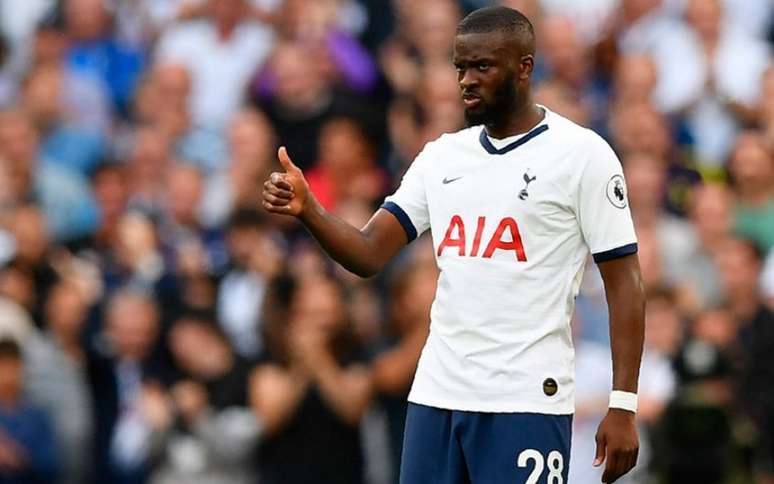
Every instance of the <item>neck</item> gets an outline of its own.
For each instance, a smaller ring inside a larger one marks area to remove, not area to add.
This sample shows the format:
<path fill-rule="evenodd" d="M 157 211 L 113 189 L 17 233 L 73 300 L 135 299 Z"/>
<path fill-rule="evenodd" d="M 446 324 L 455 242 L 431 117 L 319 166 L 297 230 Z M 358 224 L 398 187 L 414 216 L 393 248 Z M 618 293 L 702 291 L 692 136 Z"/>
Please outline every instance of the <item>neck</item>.
<path fill-rule="evenodd" d="M 733 295 L 731 299 L 731 306 L 734 313 L 739 317 L 746 320 L 750 320 L 754 317 L 758 310 L 760 303 L 755 289 L 751 289 L 749 290 L 737 291 L 737 294 Z"/>
<path fill-rule="evenodd" d="M 516 108 L 508 118 L 499 123 L 486 124 L 485 128 L 489 136 L 496 139 L 501 139 L 527 132 L 533 128 L 542 121 L 545 115 L 544 110 L 539 107 L 530 100 L 520 108 Z"/>

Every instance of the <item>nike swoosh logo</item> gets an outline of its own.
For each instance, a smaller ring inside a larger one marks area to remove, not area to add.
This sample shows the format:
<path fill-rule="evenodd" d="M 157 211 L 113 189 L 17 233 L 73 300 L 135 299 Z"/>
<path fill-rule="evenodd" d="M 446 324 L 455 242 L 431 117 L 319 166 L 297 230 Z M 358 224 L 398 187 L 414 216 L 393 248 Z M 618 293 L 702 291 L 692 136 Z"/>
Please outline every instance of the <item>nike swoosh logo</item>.
<path fill-rule="evenodd" d="M 464 176 L 459 176 L 459 177 L 448 179 L 450 178 L 444 178 L 442 181 L 443 184 L 448 184 L 453 182 L 462 178 Z"/>

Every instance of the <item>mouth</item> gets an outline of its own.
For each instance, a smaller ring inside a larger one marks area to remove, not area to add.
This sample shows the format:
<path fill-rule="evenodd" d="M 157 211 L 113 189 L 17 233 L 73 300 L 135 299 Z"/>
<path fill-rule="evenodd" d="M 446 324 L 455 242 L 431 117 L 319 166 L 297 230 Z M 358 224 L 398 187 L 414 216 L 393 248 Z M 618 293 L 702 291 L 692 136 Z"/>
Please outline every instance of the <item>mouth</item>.
<path fill-rule="evenodd" d="M 476 94 L 472 93 L 463 93 L 462 98 L 465 107 L 469 109 L 478 106 L 482 102 L 482 98 Z"/>

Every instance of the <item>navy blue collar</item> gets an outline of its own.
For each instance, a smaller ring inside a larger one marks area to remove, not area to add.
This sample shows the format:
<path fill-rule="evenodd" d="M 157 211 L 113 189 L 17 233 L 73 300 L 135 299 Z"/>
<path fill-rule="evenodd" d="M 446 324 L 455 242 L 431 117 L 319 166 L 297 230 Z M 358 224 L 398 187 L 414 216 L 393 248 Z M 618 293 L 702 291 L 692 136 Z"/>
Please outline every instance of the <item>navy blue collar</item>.
<path fill-rule="evenodd" d="M 548 130 L 550 128 L 546 123 L 535 128 L 526 134 L 524 136 L 500 149 L 498 149 L 493 145 L 489 139 L 485 129 L 482 129 L 479 138 L 481 144 L 488 153 L 495 155 L 501 155 L 509 152 L 515 149 Z"/>

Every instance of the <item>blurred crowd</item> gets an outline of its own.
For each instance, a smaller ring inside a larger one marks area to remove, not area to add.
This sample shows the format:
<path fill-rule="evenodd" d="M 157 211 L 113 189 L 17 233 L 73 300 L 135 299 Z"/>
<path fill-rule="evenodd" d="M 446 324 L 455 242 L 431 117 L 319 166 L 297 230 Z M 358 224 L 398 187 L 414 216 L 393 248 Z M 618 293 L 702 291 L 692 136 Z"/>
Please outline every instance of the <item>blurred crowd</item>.
<path fill-rule="evenodd" d="M 331 263 L 296 221 L 266 214 L 259 203 L 261 182 L 278 167 L 275 148 L 284 144 L 324 206 L 354 225 L 362 226 L 426 142 L 463 126 L 464 118 L 450 52 L 457 23 L 470 10 L 493 3 L 481 0 L 0 0 L 0 484 L 386 484 L 396 482 L 407 393 L 427 330 L 437 271 L 427 235 L 409 246 L 382 276 L 363 281 Z M 774 483 L 774 5 L 770 0 L 501 0 L 532 18 L 539 38 L 534 93 L 537 102 L 605 136 L 621 158 L 628 183 L 648 301 L 646 345 L 640 387 L 641 462 L 625 483 Z M 606 410 L 611 381 L 607 313 L 601 277 L 590 262 L 572 322 L 576 339 L 577 393 L 571 483 L 599 482 L 600 472 L 591 467 L 596 426 Z"/>

